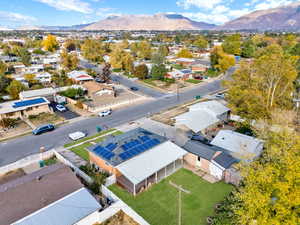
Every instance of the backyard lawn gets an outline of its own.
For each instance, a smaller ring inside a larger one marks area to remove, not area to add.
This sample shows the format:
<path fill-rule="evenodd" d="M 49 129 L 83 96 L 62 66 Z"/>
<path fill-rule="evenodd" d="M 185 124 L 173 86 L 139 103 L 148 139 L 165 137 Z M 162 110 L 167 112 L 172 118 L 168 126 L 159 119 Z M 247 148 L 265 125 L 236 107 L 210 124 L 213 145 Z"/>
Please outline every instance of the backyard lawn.
<path fill-rule="evenodd" d="M 88 147 L 92 145 L 92 144 L 88 142 L 89 143 L 85 143 L 81 145 L 71 148 L 70 150 L 83 159 L 87 161 L 89 161 L 89 155 L 86 149 Z"/>
<path fill-rule="evenodd" d="M 131 207 L 138 213 L 148 222 L 152 225 L 174 225 L 178 224 L 178 190 L 169 184 L 170 179 L 174 183 L 191 192 L 190 194 L 182 193 L 182 225 L 207 225 L 206 217 L 214 214 L 214 206 L 219 202 L 223 200 L 225 196 L 231 192 L 232 186 L 222 182 L 211 184 L 205 181 L 191 172 L 185 169 L 181 169 L 174 174 L 163 180 L 159 183 L 154 185 L 149 190 L 137 195 L 135 198 L 130 194 L 116 185 L 113 185 L 109 187 L 112 191 Z"/>

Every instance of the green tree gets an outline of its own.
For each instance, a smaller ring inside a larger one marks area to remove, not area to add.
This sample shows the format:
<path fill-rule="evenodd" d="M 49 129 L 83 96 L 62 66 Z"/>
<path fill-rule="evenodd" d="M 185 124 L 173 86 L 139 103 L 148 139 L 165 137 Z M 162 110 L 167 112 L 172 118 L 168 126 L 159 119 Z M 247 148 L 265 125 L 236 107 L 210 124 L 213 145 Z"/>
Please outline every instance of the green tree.
<path fill-rule="evenodd" d="M 6 89 L 7 93 L 8 92 L 12 99 L 17 99 L 19 98 L 19 94 L 20 92 L 25 90 L 25 86 L 20 82 L 16 80 L 13 80 L 10 84 Z"/>
<path fill-rule="evenodd" d="M 141 41 L 138 45 L 138 57 L 142 59 L 147 59 L 145 60 L 151 59 L 152 51 L 150 43 L 146 41 Z"/>
<path fill-rule="evenodd" d="M 289 52 L 290 52 L 293 47 L 297 44 L 297 37 L 295 35 L 291 34 L 289 34 L 281 36 L 279 42 L 284 51 Z"/>
<path fill-rule="evenodd" d="M 270 118 L 270 112 L 275 108 L 280 108 L 284 109 L 292 107 L 292 98 L 291 94 L 294 89 L 293 83 L 298 75 L 295 66 L 296 62 L 295 58 L 284 54 L 283 50 L 270 54 L 269 54 L 275 46 L 268 46 L 266 49 L 266 55 L 263 55 L 256 59 L 251 63 L 242 63 L 240 67 L 232 76 L 232 80 L 225 82 L 225 86 L 229 89 L 227 97 L 226 97 L 233 112 L 245 118 L 251 119 L 264 118 Z M 268 49 L 272 49 L 269 52 Z"/>
<path fill-rule="evenodd" d="M 295 56 L 300 56 L 300 43 L 298 43 L 291 49 L 290 53 Z"/>
<path fill-rule="evenodd" d="M 8 87 L 12 80 L 4 75 L 2 74 L 0 74 L 0 93 L 4 94 L 6 90 L 7 86 Z"/>
<path fill-rule="evenodd" d="M 100 63 L 104 61 L 103 58 L 104 50 L 102 49 L 102 45 L 100 41 L 98 40 L 87 39 L 87 40 L 83 41 L 85 42 L 81 45 L 81 49 L 83 57 L 88 60 L 96 63 Z"/>
<path fill-rule="evenodd" d="M 8 68 L 6 64 L 0 60 L 0 75 L 4 75 Z"/>
<path fill-rule="evenodd" d="M 52 52 L 56 51 L 59 47 L 59 44 L 55 36 L 50 34 L 42 41 L 42 44 L 43 48 L 47 51 Z"/>
<path fill-rule="evenodd" d="M 235 60 L 234 57 L 229 55 L 225 53 L 224 52 L 221 46 L 215 46 L 212 51 L 210 56 L 211 64 L 212 68 L 222 73 L 226 71 L 235 64 Z"/>
<path fill-rule="evenodd" d="M 38 84 L 38 80 L 36 79 L 36 75 L 34 74 L 25 74 L 24 77 L 27 82 L 28 82 L 30 88 L 31 87 L 34 85 Z"/>
<path fill-rule="evenodd" d="M 222 46 L 223 49 L 225 53 L 236 55 L 240 55 L 241 53 L 241 38 L 240 34 L 235 34 L 227 37 L 226 38 L 223 43 Z"/>
<path fill-rule="evenodd" d="M 200 49 L 204 49 L 208 47 L 208 42 L 203 36 L 199 36 L 193 43 L 193 45 L 199 48 Z"/>
<path fill-rule="evenodd" d="M 140 64 L 142 65 L 137 65 L 139 66 L 135 67 L 134 72 L 134 76 L 135 76 L 140 79 L 142 80 L 147 78 L 149 71 L 148 73 L 148 69 L 146 65 L 144 64 Z"/>
<path fill-rule="evenodd" d="M 256 48 L 252 41 L 250 40 L 246 40 L 248 41 L 243 42 L 241 49 L 241 56 L 245 58 L 250 58 L 254 57 L 256 49 Z"/>
<path fill-rule="evenodd" d="M 165 74 L 167 73 L 167 70 L 164 64 L 160 64 L 158 65 L 154 65 L 151 70 L 151 78 L 157 80 L 161 80 L 165 78 Z"/>
<path fill-rule="evenodd" d="M 113 50 L 110 55 L 110 62 L 111 66 L 115 69 L 122 69 L 123 63 L 123 57 L 125 53 L 124 52 L 120 46 L 116 46 Z"/>
<path fill-rule="evenodd" d="M 168 56 L 169 52 L 169 51 L 168 47 L 164 45 L 160 45 L 158 49 L 158 53 L 161 55 L 165 57 Z"/>
<path fill-rule="evenodd" d="M 61 63 L 64 69 L 70 70 L 74 70 L 77 69 L 79 61 L 79 60 L 76 54 L 74 53 L 68 53 L 67 51 L 63 51 L 61 54 Z"/>
<path fill-rule="evenodd" d="M 127 52 L 125 52 L 122 57 L 122 69 L 127 72 L 130 73 L 132 73 L 134 69 L 134 65 L 133 64 L 134 60 L 131 54 Z"/>
<path fill-rule="evenodd" d="M 299 152 L 300 146 L 300 139 L 299 134 L 293 133 L 287 131 L 279 133 L 274 133 L 269 131 L 263 157 L 259 160 L 251 164 L 251 166 L 245 168 L 242 173 L 245 177 L 244 184 L 236 196 L 239 202 L 239 206 L 234 211 L 237 216 L 237 224 L 248 225 L 256 224 L 267 225 L 272 224 L 276 225 L 287 224 L 291 225 L 300 224 L 299 210 L 300 200 L 300 156 Z"/>
<path fill-rule="evenodd" d="M 177 57 L 182 58 L 193 58 L 193 57 L 192 53 L 187 49 L 186 48 L 182 49 L 179 53 L 178 51 Z"/>
<path fill-rule="evenodd" d="M 156 52 L 152 54 L 151 61 L 153 64 L 157 64 L 157 65 L 161 64 L 165 62 L 165 56 L 159 52 Z"/>

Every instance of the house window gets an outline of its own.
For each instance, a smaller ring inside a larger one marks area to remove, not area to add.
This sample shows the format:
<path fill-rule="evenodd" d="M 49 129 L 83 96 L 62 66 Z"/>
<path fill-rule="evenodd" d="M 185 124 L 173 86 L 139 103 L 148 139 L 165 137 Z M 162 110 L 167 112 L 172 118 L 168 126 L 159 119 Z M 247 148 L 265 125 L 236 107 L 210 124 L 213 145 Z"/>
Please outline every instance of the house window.
<path fill-rule="evenodd" d="M 199 155 L 197 158 L 198 161 L 201 161 L 201 157 Z"/>

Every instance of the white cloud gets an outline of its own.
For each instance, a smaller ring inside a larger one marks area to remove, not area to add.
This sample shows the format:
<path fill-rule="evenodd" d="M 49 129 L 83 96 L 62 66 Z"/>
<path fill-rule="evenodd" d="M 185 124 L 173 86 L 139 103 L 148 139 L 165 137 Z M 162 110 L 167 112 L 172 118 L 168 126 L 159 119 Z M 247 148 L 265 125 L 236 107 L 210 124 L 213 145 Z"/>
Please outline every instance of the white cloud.
<path fill-rule="evenodd" d="M 221 0 L 179 0 L 175 3 L 180 7 L 181 7 L 185 9 L 189 9 L 194 6 L 200 8 L 212 9 L 213 8 L 217 5 L 223 1 Z"/>
<path fill-rule="evenodd" d="M 66 11 L 74 11 L 87 14 L 90 13 L 94 12 L 93 11 L 91 8 L 89 3 L 81 0 L 35 0 L 42 3 L 44 3 L 59 10 Z"/>
<path fill-rule="evenodd" d="M 229 17 L 224 14 L 210 14 L 198 12 L 196 13 L 181 13 L 183 16 L 188 17 L 194 20 L 204 22 L 216 24 L 222 24 L 229 21 L 230 19 Z"/>
<path fill-rule="evenodd" d="M 37 20 L 35 17 L 25 15 L 18 13 L 10 12 L 0 11 L 0 20 L 4 22 L 17 22 L 28 23 L 33 22 Z"/>
<path fill-rule="evenodd" d="M 262 10 L 266 9 L 275 8 L 280 6 L 289 4 L 293 2 L 294 1 L 288 0 L 267 0 L 263 1 L 255 5 L 255 10 Z"/>

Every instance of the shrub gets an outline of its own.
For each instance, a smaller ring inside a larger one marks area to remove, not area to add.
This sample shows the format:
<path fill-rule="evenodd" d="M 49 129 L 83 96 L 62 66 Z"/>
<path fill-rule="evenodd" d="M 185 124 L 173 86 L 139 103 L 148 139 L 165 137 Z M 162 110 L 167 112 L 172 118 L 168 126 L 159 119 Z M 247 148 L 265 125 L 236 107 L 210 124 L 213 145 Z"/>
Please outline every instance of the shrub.
<path fill-rule="evenodd" d="M 8 128 L 16 126 L 17 122 L 17 119 L 7 118 L 2 118 L 4 119 L 0 120 L 0 126 L 4 128 Z"/>
<path fill-rule="evenodd" d="M 83 109 L 83 103 L 81 101 L 77 101 L 75 105 L 77 108 L 82 109 Z"/>

